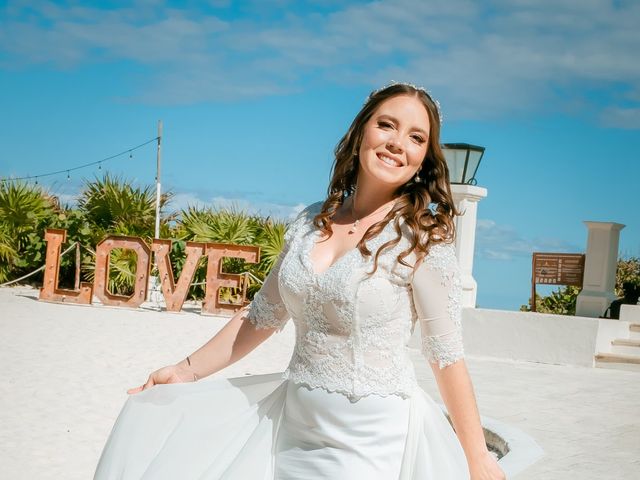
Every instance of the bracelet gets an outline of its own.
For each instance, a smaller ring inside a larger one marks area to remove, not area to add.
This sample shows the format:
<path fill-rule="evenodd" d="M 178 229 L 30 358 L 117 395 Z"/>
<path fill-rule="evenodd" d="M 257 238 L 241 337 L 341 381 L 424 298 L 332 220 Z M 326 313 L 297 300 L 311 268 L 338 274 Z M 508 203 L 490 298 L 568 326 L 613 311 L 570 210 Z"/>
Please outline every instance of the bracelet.
<path fill-rule="evenodd" d="M 188 366 L 191 367 L 191 363 L 190 358 L 191 357 L 187 356 L 186 359 Z M 192 372 L 194 379 L 193 381 L 196 382 L 198 381 L 198 378 L 196 374 L 192 371 Z"/>

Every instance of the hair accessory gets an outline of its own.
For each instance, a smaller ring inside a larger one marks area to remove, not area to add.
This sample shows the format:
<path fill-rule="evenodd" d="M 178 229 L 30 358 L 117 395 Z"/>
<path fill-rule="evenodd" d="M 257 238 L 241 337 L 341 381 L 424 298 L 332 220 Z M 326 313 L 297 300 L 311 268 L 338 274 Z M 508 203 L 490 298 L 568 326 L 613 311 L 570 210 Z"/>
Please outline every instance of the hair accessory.
<path fill-rule="evenodd" d="M 437 210 L 439 205 L 437 202 L 430 202 L 427 207 L 427 208 L 434 217 L 437 213 Z"/>
<path fill-rule="evenodd" d="M 392 86 L 397 85 L 402 85 L 410 87 L 425 94 L 434 104 L 436 108 L 441 125 L 443 122 L 443 117 L 440 104 L 438 100 L 434 99 L 429 91 L 423 87 L 411 83 L 405 82 L 400 82 L 393 80 L 389 83 L 371 92 L 367 98 L 365 103 L 378 93 L 383 90 Z"/>

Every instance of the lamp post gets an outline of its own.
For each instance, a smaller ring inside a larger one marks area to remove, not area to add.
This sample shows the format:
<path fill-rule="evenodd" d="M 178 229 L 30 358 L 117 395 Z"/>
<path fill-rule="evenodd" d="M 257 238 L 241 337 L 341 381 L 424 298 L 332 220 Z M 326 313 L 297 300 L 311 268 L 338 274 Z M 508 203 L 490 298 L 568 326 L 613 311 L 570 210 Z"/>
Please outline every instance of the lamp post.
<path fill-rule="evenodd" d="M 477 182 L 475 176 L 485 151 L 484 147 L 462 143 L 442 144 L 442 148 L 450 174 L 451 189 L 456 209 L 464 214 L 455 218 L 456 232 L 455 246 L 462 277 L 462 306 L 468 308 L 476 308 L 477 283 L 473 277 L 473 266 L 478 202 L 487 196 L 487 189 L 476 185 Z"/>
<path fill-rule="evenodd" d="M 480 163 L 485 151 L 484 147 L 463 143 L 442 144 L 443 151 L 449 170 L 451 184 L 463 184 L 476 185 L 477 182 L 475 177 Z"/>

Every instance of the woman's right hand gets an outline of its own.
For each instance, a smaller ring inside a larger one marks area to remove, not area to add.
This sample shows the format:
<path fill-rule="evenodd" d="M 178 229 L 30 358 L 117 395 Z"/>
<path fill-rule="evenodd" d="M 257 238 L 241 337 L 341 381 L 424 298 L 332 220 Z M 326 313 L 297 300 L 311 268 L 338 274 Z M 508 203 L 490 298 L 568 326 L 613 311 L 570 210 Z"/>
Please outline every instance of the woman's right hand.
<path fill-rule="evenodd" d="M 145 384 L 127 390 L 127 394 L 135 394 L 154 386 L 152 385 L 163 384 L 194 382 L 196 379 L 193 372 L 186 366 L 180 365 L 184 362 L 180 362 L 179 364 L 163 367 L 151 373 L 148 378 Z"/>

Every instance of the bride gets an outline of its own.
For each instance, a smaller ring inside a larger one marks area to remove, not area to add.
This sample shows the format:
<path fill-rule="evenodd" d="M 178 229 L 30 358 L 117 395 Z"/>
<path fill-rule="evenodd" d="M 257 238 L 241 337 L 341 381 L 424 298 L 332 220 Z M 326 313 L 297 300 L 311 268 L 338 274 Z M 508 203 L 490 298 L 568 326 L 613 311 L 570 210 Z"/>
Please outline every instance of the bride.
<path fill-rule="evenodd" d="M 104 449 L 95 474 L 95 479 L 195 479 L 268 480 L 331 479 L 500 480 L 506 477 L 487 449 L 470 379 L 465 363 L 461 333 L 461 283 L 453 244 L 455 210 L 450 189 L 447 167 L 439 143 L 440 109 L 425 90 L 408 84 L 393 84 L 372 93 L 335 149 L 336 158 L 326 200 L 308 206 L 287 229 L 285 248 L 249 307 L 237 313 L 217 335 L 182 361 L 152 372 L 144 385 L 132 389 Z M 285 325 L 290 317 L 296 326 L 296 344 L 286 373 L 197 382 L 242 358 Z M 406 346 L 415 326 L 420 326 L 423 353 L 430 364 L 454 429 L 434 401 L 418 387 Z"/>

